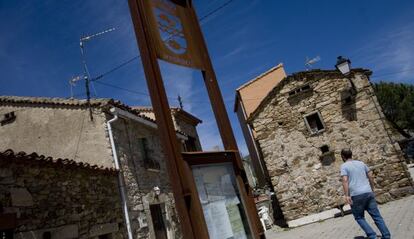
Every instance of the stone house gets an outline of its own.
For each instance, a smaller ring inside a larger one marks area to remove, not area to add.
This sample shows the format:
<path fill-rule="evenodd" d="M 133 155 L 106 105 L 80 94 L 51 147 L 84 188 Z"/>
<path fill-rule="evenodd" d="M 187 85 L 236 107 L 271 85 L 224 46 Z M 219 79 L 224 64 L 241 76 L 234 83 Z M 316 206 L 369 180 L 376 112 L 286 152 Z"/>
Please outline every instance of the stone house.
<path fill-rule="evenodd" d="M 11 149 L 0 153 L 0 238 L 30 239 L 35 238 L 56 238 L 122 238 L 126 233 L 123 224 L 123 217 L 116 176 L 118 172 L 111 168 L 100 168 L 96 166 L 65 159 L 55 159 L 36 154 L 14 153 Z"/>
<path fill-rule="evenodd" d="M 117 194 L 125 199 L 123 210 L 126 222 L 128 234 L 135 238 L 180 238 L 181 233 L 174 207 L 174 198 L 171 189 L 155 120 L 141 110 L 132 108 L 112 99 L 92 99 L 89 103 L 85 100 L 71 99 L 26 97 L 4 96 L 0 98 L 0 151 L 11 149 L 16 152 L 35 152 L 57 158 L 70 158 L 77 162 L 108 168 L 116 168 L 119 161 L 118 187 L 125 190 Z M 177 137 L 184 149 L 201 150 L 196 128 L 200 120 L 183 110 L 178 113 L 171 112 L 176 123 L 183 126 L 177 129 Z M 111 135 L 113 140 L 111 145 Z"/>
<path fill-rule="evenodd" d="M 234 110 L 238 118 L 249 153 L 251 163 L 254 173 L 254 179 L 250 186 L 255 187 L 265 187 L 270 185 L 264 161 L 259 152 L 257 144 L 254 137 L 254 133 L 247 121 L 249 117 L 256 109 L 272 88 L 273 89 L 286 75 L 282 62 L 276 66 L 272 68 L 237 88 L 236 90 Z"/>
<path fill-rule="evenodd" d="M 339 151 L 348 147 L 352 149 L 354 157 L 367 163 L 374 172 L 377 201 L 386 202 L 413 193 L 413 183 L 398 144 L 394 139 L 398 137 L 398 133 L 384 117 L 369 80 L 370 71 L 362 69 L 353 69 L 349 77 L 344 77 L 339 71 L 329 70 L 315 70 L 300 72 L 287 76 L 271 90 L 248 119 L 265 164 L 280 207 L 289 226 L 295 226 L 331 217 L 340 210 L 334 209 L 344 206 L 343 194 L 339 171 L 342 160 Z"/>

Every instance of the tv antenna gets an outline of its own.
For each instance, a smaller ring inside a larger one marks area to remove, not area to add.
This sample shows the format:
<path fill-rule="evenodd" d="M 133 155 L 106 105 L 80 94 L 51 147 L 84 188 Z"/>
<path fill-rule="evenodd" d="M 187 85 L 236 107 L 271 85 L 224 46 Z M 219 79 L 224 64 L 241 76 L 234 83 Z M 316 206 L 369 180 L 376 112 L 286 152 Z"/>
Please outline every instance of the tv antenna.
<path fill-rule="evenodd" d="M 177 99 L 179 104 L 179 108 L 181 109 L 185 108 L 183 106 L 183 102 L 181 97 L 178 93 L 178 98 Z"/>
<path fill-rule="evenodd" d="M 310 60 L 307 56 L 305 62 L 305 67 L 307 71 L 311 69 L 313 65 L 320 61 L 321 60 L 320 56 L 317 56 L 315 57 L 311 59 Z"/>
<path fill-rule="evenodd" d="M 92 120 L 93 122 L 93 118 L 92 111 L 90 101 L 90 84 L 91 78 L 87 65 L 85 55 L 85 43 L 92 39 L 100 36 L 113 31 L 116 29 L 114 28 L 109 28 L 109 29 L 93 34 L 85 36 L 80 37 L 80 47 L 81 59 L 83 67 L 83 79 L 85 80 L 85 84 L 87 100 L 87 104 L 89 109 L 91 122 Z M 71 91 L 72 91 L 72 87 L 76 82 L 80 80 L 81 79 L 77 77 L 74 78 L 70 80 L 71 87 Z"/>
<path fill-rule="evenodd" d="M 73 91 L 73 87 L 76 86 L 76 82 L 81 80 L 83 78 L 80 76 L 76 76 L 69 80 L 70 89 L 71 93 L 71 97 L 69 98 L 73 99 L 74 97 Z"/>

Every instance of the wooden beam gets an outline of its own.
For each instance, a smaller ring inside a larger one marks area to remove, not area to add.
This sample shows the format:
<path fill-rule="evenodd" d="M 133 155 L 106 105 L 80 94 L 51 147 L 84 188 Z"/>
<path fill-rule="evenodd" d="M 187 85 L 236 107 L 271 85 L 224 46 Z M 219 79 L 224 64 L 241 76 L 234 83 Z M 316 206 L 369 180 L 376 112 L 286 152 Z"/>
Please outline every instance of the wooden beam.
<path fill-rule="evenodd" d="M 166 160 L 165 160 L 175 201 L 176 210 L 178 214 L 184 239 L 200 238 L 205 239 L 209 238 L 208 233 L 194 180 L 190 177 L 191 173 L 181 157 L 181 149 L 176 137 L 170 110 L 155 49 L 153 44 L 151 44 L 151 36 L 146 23 L 143 0 L 128 0 L 130 9 L 136 35 L 141 55 L 142 62 L 155 115 L 156 121 Z"/>
<path fill-rule="evenodd" d="M 238 149 L 225 106 L 221 92 L 218 85 L 216 76 L 208 51 L 207 46 L 202 33 L 195 10 L 191 6 L 191 11 L 193 22 L 192 22 L 195 32 L 195 37 L 201 49 L 204 65 L 206 70 L 202 72 L 212 107 L 219 130 L 225 150 L 237 151 L 236 155 L 236 163 L 240 171 L 237 175 L 237 180 L 240 185 L 244 185 L 241 189 L 241 194 L 243 203 L 245 206 L 250 227 L 254 238 L 261 239 L 266 238 L 259 218 L 254 200 L 252 191 L 247 181 L 246 175 Z"/>

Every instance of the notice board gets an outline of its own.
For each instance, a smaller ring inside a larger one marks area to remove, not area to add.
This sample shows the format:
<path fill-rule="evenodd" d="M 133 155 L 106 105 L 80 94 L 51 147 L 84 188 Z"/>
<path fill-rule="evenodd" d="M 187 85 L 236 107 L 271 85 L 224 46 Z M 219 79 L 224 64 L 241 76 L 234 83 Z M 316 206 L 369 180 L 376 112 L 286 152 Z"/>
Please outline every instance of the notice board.
<path fill-rule="evenodd" d="M 191 167 L 198 193 L 202 206 L 205 219 L 207 226 L 210 239 L 252 239 L 243 205 L 240 197 L 239 186 L 237 183 L 232 163 L 218 163 L 214 164 L 192 165 Z"/>

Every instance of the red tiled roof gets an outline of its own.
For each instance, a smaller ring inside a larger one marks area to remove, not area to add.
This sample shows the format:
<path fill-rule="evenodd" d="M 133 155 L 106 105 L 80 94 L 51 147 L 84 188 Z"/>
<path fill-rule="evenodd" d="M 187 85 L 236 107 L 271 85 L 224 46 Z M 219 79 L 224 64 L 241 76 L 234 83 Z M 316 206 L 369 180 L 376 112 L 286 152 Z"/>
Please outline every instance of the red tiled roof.
<path fill-rule="evenodd" d="M 14 160 L 23 162 L 25 161 L 38 162 L 50 164 L 59 167 L 68 168 L 81 168 L 90 170 L 94 170 L 98 172 L 102 172 L 112 174 L 116 174 L 117 170 L 113 168 L 108 168 L 100 166 L 95 165 L 91 165 L 87 163 L 77 162 L 73 160 L 67 159 L 62 159 L 60 158 L 56 159 L 35 153 L 28 154 L 24 152 L 15 153 L 13 150 L 9 149 L 2 152 L 0 152 L 0 160 Z"/>
<path fill-rule="evenodd" d="M 78 99 L 70 98 L 72 99 L 61 98 L 41 97 L 19 96 L 0 96 L 0 106 L 2 103 L 9 104 L 26 104 L 59 106 L 80 107 L 86 107 L 88 104 L 86 99 Z M 152 111 L 152 107 L 142 107 L 144 106 L 131 107 L 125 104 L 120 101 L 109 98 L 94 98 L 90 100 L 90 105 L 93 107 L 101 108 L 113 106 L 129 112 L 137 116 L 153 123 L 156 123 L 156 120 L 152 118 L 142 114 L 143 109 L 148 109 L 148 112 Z M 176 129 L 176 132 L 182 135 L 187 136 L 184 132 L 178 131 Z"/>
<path fill-rule="evenodd" d="M 71 106 L 86 107 L 88 104 L 86 99 L 76 99 L 70 98 L 72 99 L 59 98 L 41 97 L 19 96 L 0 96 L 0 103 L 17 104 L 39 104 L 43 105 L 64 106 Z M 137 112 L 127 105 L 123 104 L 121 101 L 108 98 L 98 98 L 96 99 L 91 99 L 89 104 L 93 107 L 97 107 L 114 106 L 121 109 L 128 111 L 144 119 L 155 123 L 155 120 L 148 117 L 140 114 L 136 114 Z"/>
<path fill-rule="evenodd" d="M 171 107 L 170 109 L 172 114 L 180 114 L 187 119 L 189 120 L 194 124 L 196 125 L 203 122 L 201 120 L 195 116 L 188 112 L 183 109 L 176 107 Z M 136 106 L 131 106 L 132 109 L 138 112 L 149 113 L 153 113 L 153 109 L 152 107 Z"/>

